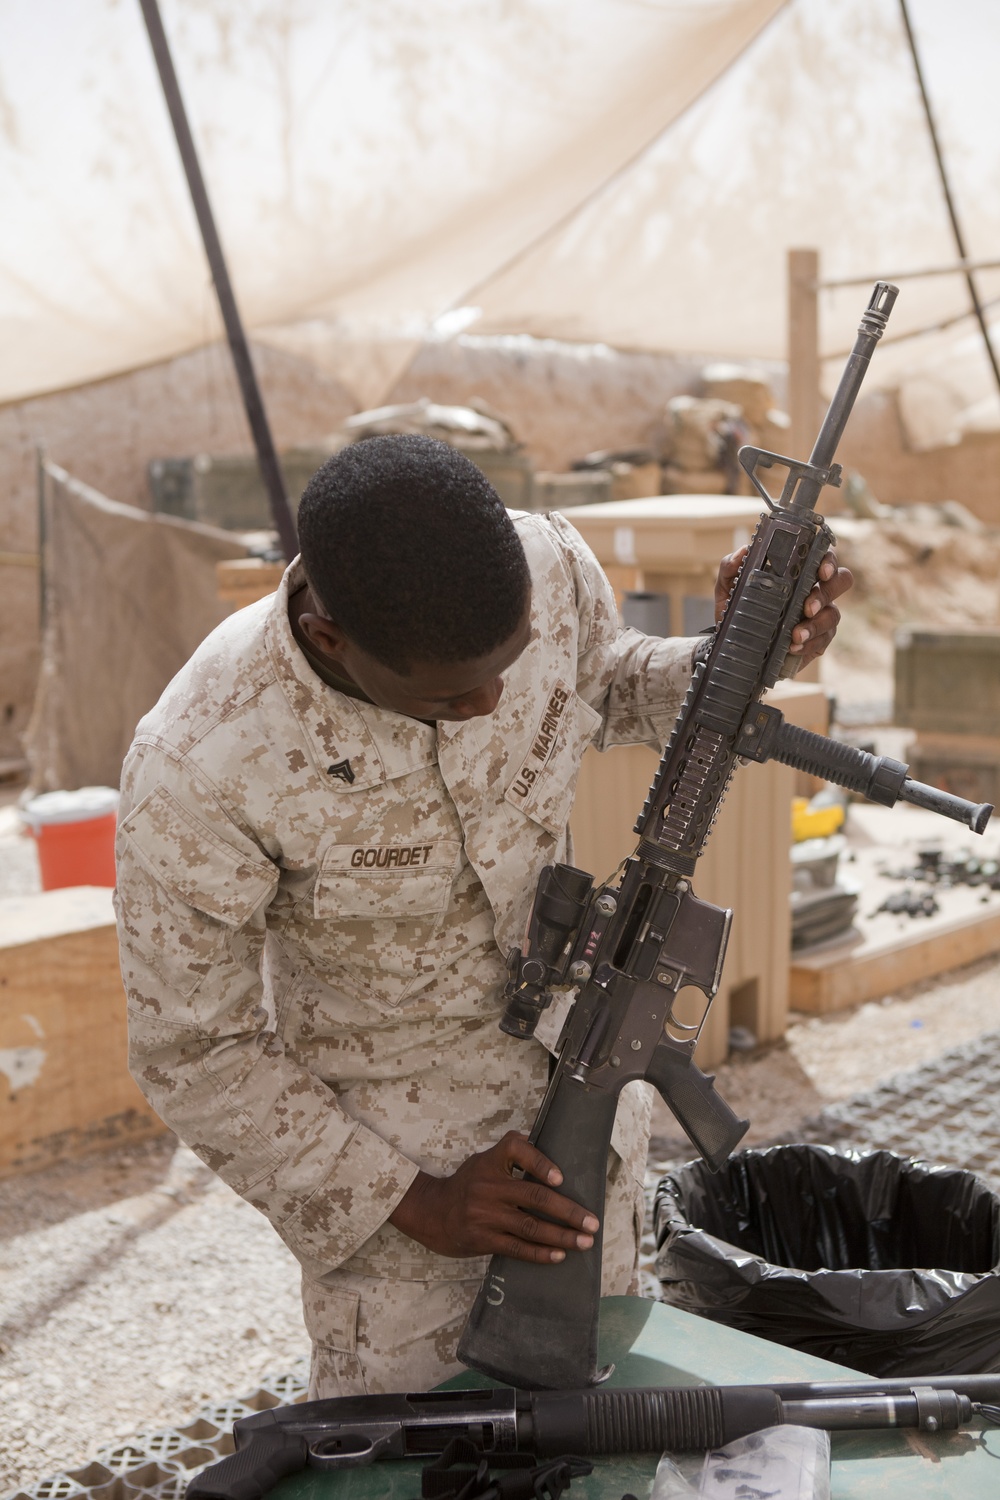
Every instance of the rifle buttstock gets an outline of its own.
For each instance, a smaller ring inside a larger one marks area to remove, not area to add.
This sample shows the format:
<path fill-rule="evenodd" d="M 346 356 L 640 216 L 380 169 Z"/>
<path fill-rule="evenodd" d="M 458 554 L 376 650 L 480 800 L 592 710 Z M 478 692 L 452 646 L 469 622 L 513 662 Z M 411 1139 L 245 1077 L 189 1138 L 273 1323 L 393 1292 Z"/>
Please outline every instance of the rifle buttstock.
<path fill-rule="evenodd" d="M 597 1378 L 597 1348 L 607 1161 L 617 1105 L 617 1094 L 588 1088 L 563 1070 L 556 1076 L 532 1139 L 540 1151 L 559 1164 L 564 1180 L 559 1192 L 590 1210 L 602 1222 L 591 1250 L 569 1250 L 561 1263 L 538 1264 L 503 1256 L 493 1256 L 457 1350 L 460 1361 L 498 1380 L 532 1389 L 563 1389 L 590 1384 Z"/>

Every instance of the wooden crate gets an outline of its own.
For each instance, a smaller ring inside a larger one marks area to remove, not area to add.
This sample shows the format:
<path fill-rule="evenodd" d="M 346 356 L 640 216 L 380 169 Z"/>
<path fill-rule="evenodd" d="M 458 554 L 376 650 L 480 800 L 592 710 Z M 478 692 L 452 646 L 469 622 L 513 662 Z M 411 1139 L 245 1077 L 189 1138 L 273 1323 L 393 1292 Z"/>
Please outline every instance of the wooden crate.
<path fill-rule="evenodd" d="M 762 1041 L 778 1039 L 785 1031 L 788 1010 L 790 931 L 790 814 L 795 772 L 775 762 L 738 768 L 693 881 L 698 896 L 719 905 L 733 907 L 734 917 L 722 986 L 710 1013 L 698 1050 L 699 1065 L 709 1068 L 726 1058 L 730 1025 L 748 1026 Z M 575 865 L 603 879 L 635 848 L 634 823 L 656 771 L 660 754 L 645 746 L 629 746 L 602 753 L 590 749 L 585 757 L 571 823 Z M 816 684 L 781 683 L 770 696 L 789 721 L 819 732 L 825 732 L 828 707 L 825 695 Z M 684 1019 L 697 1009 L 698 997 L 694 991 Z"/>
<path fill-rule="evenodd" d="M 895 690 L 894 723 L 932 734 L 994 736 L 1000 723 L 1000 629 L 985 627 L 967 630 L 908 628 L 897 630 L 895 642 Z"/>
<path fill-rule="evenodd" d="M 671 634 L 684 635 L 684 599 L 712 599 L 720 558 L 749 540 L 762 510 L 761 500 L 727 496 L 688 495 L 656 497 L 562 509 L 562 513 L 581 534 L 601 563 L 620 597 L 626 589 L 668 594 L 671 599 Z"/>
<path fill-rule="evenodd" d="M 117 941 L 110 888 L 76 887 L 0 900 L 0 1076 L 0 1176 L 46 1167 L 57 1161 L 156 1134 L 165 1128 L 146 1102 L 127 1070 L 125 996 L 119 970 Z"/>
<path fill-rule="evenodd" d="M 911 926 L 894 937 L 860 940 L 852 947 L 848 940 L 836 951 L 818 951 L 792 957 L 790 1002 L 793 1009 L 818 1014 L 849 1008 L 894 993 L 910 984 L 920 982 L 1000 952 L 1000 910 L 971 909 L 956 917 L 934 917 L 917 925 L 918 919 L 907 919 Z"/>
<path fill-rule="evenodd" d="M 285 564 L 280 562 L 266 562 L 256 558 L 219 561 L 216 565 L 216 575 L 219 598 L 232 606 L 233 610 L 242 608 L 275 591 L 279 585 L 285 569 Z"/>

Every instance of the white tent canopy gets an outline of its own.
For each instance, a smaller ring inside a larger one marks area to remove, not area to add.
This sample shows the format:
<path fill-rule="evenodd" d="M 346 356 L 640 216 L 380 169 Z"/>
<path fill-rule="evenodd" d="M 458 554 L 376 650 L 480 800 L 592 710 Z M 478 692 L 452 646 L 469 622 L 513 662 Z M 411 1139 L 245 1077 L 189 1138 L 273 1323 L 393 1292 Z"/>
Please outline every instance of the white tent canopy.
<path fill-rule="evenodd" d="M 379 333 L 522 332 L 645 350 L 782 358 L 785 347 L 785 249 L 818 246 L 824 278 L 895 273 L 956 259 L 897 0 L 162 0 L 163 15 L 245 321 L 256 336 L 313 347 L 369 401 L 389 373 L 376 359 Z M 203 252 L 136 0 L 0 0 L 4 44 L 0 52 L 0 401 L 96 379 L 192 349 L 221 332 Z M 1000 7 L 992 0 L 909 0 L 971 256 L 1000 259 L 996 143 L 1000 136 Z M 946 332 L 898 342 L 878 360 L 880 378 L 946 381 L 960 410 L 976 407 L 975 425 L 989 424 L 996 397 L 960 275 L 906 281 L 891 325 L 894 336 L 959 317 Z M 822 347 L 832 357 L 849 346 L 866 293 L 858 289 L 823 294 Z M 981 295 L 1000 299 L 1000 270 L 979 273 Z M 358 347 L 376 349 L 364 372 Z"/>

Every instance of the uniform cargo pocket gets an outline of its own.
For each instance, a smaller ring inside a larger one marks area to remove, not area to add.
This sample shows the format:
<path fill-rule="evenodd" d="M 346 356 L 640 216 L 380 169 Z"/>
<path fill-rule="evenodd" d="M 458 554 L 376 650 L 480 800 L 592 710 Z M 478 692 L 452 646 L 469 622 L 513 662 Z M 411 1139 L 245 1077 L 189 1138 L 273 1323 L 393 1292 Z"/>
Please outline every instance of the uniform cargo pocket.
<path fill-rule="evenodd" d="M 304 1321 L 312 1343 L 309 1398 L 313 1400 L 339 1396 L 367 1394 L 364 1372 L 357 1354 L 357 1333 L 360 1299 L 358 1291 L 334 1291 L 304 1274 L 302 1285 Z"/>
<path fill-rule="evenodd" d="M 353 1290 L 329 1286 L 305 1272 L 302 1283 L 303 1317 L 310 1337 L 314 1342 L 321 1343 L 346 1354 L 354 1354 L 357 1346 L 357 1329 L 360 1299 L 360 1292 Z M 336 1273 L 330 1279 L 337 1280 Z"/>
<path fill-rule="evenodd" d="M 120 836 L 153 879 L 186 904 L 233 929 L 244 924 L 277 885 L 278 869 L 246 838 L 234 827 L 231 842 L 224 840 L 187 810 L 164 788 L 156 788 L 120 824 Z"/>
<path fill-rule="evenodd" d="M 457 839 L 422 843 L 415 840 L 407 843 L 334 845 L 325 851 L 315 888 L 311 918 L 300 923 L 311 954 L 319 961 L 324 980 L 343 997 L 383 1011 L 393 1010 L 414 990 L 422 987 L 433 975 L 462 847 Z"/>

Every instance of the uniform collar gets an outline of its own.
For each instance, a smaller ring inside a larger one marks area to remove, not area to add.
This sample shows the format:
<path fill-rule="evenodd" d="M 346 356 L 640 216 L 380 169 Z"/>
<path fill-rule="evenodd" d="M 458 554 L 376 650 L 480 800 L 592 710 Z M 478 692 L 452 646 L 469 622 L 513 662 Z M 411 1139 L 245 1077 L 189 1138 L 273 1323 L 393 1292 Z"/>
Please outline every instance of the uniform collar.
<path fill-rule="evenodd" d="M 326 684 L 314 671 L 294 637 L 288 615 L 289 598 L 306 580 L 298 557 L 287 567 L 275 595 L 265 629 L 265 648 L 291 712 L 300 725 L 311 748 L 318 772 L 339 791 L 360 791 L 435 763 L 437 756 L 437 731 L 418 720 L 354 699 Z"/>

